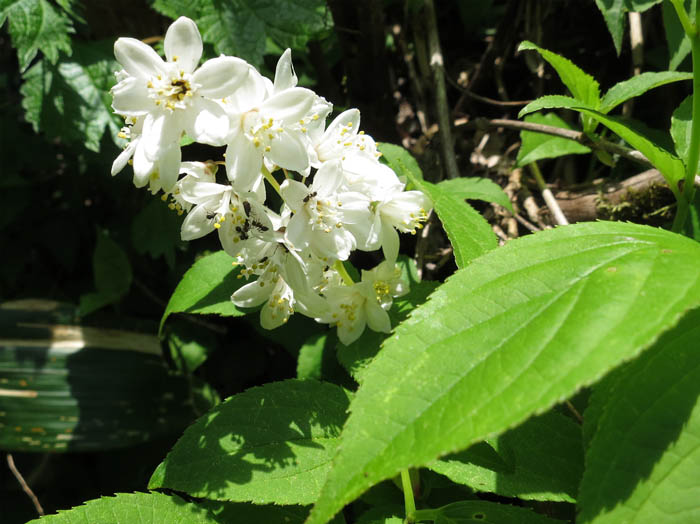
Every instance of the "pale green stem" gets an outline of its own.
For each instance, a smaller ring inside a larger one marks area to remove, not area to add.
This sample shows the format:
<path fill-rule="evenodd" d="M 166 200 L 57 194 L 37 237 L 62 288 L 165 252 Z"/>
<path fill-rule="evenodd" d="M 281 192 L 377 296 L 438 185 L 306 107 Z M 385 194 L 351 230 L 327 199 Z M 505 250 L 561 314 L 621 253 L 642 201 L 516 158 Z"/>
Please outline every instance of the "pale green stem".
<path fill-rule="evenodd" d="M 405 520 L 406 524 L 410 524 L 414 522 L 416 509 L 413 492 L 413 489 L 408 468 L 401 471 L 402 490 L 403 490 L 405 506 L 406 518 Z"/>
<path fill-rule="evenodd" d="M 279 184 L 266 167 L 263 164 L 262 169 L 262 173 L 265 178 L 280 196 L 282 196 L 281 193 L 281 189 Z"/>
<path fill-rule="evenodd" d="M 354 281 L 345 268 L 342 261 L 336 260 L 333 267 L 339 273 L 342 278 L 344 283 L 349 286 L 353 285 L 355 283 Z"/>
<path fill-rule="evenodd" d="M 697 21 L 700 17 L 700 10 L 696 14 L 696 24 L 692 23 L 681 2 L 677 0 L 671 0 L 682 24 L 691 42 L 691 50 L 693 70 L 693 99 L 691 137 L 686 162 L 686 170 L 683 191 L 678 201 L 678 207 L 672 228 L 673 232 L 680 232 L 685 224 L 689 209 L 693 204 L 695 193 L 695 177 L 700 156 L 700 36 L 697 31 Z"/>

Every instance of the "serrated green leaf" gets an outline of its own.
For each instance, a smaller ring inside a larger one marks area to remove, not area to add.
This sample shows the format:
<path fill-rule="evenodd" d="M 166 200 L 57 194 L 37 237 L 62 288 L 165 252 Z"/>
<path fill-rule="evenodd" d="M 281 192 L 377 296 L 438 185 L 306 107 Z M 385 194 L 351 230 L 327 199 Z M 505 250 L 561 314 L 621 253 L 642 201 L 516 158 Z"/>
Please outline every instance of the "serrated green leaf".
<path fill-rule="evenodd" d="M 520 135 L 521 139 L 521 144 L 516 161 L 517 166 L 523 166 L 542 159 L 555 158 L 566 155 L 573 154 L 581 154 L 590 153 L 591 149 L 576 142 L 563 138 L 542 133 L 527 131 L 521 131 Z M 570 125 L 560 117 L 554 113 L 548 113 L 546 114 L 534 114 L 526 116 L 525 121 L 545 125 L 557 127 L 565 129 L 573 129 Z"/>
<path fill-rule="evenodd" d="M 336 385 L 312 380 L 287 380 L 253 388 L 226 400 L 201 418 L 186 431 L 157 469 L 149 483 L 150 488 L 168 488 L 182 491 L 194 496 L 217 500 L 250 501 L 255 503 L 302 504 L 312 503 L 318 495 L 338 443 L 341 428 L 345 420 L 350 394 Z"/>
<path fill-rule="evenodd" d="M 671 83 L 684 80 L 692 80 L 693 76 L 692 73 L 687 73 L 668 71 L 661 72 L 646 72 L 616 84 L 607 91 L 601 102 L 600 113 L 608 113 L 617 106 L 632 98 L 639 96 L 654 88 Z"/>
<path fill-rule="evenodd" d="M 677 183 L 684 178 L 685 168 L 683 162 L 677 157 L 661 147 L 638 131 L 633 128 L 621 118 L 603 114 L 586 108 L 576 108 L 576 110 L 584 113 L 605 126 L 619 136 L 634 148 L 644 154 L 651 164 L 661 172 L 672 190 L 677 191 Z"/>
<path fill-rule="evenodd" d="M 335 368 L 339 366 L 335 353 L 337 338 L 332 332 L 325 330 L 323 332 L 315 333 L 304 342 L 300 349 L 297 364 L 297 379 L 313 379 L 318 380 L 327 379 L 328 376 L 334 374 Z"/>
<path fill-rule="evenodd" d="M 71 55 L 71 42 L 68 34 L 74 32 L 71 22 L 62 12 L 58 11 L 46 0 L 0 0 L 0 28 L 4 23 L 5 19 L 9 20 L 9 33 L 11 37 L 13 46 L 16 48 L 21 72 L 25 71 L 35 57 L 38 51 L 42 52 L 51 63 L 55 63 L 58 59 L 61 52 Z"/>
<path fill-rule="evenodd" d="M 693 95 L 689 95 L 674 112 L 671 119 L 671 125 L 670 132 L 675 146 L 676 152 L 681 159 L 687 159 L 691 138 L 693 117 L 692 112 Z"/>
<path fill-rule="evenodd" d="M 270 38 L 281 47 L 303 48 L 309 40 L 331 27 L 330 15 L 325 2 L 318 0 L 200 0 L 197 6 L 198 16 L 196 20 L 204 41 L 213 44 L 217 53 L 238 56 L 247 60 L 256 66 L 260 66 L 266 50 L 266 39 Z M 160 0 L 158 5 L 160 12 L 181 14 L 175 7 L 182 3 Z M 187 7 L 189 13 L 194 7 Z"/>
<path fill-rule="evenodd" d="M 112 56 L 112 42 L 95 42 L 88 44 L 75 43 L 73 57 L 63 58 L 54 66 L 43 60 L 39 61 L 24 74 L 24 82 L 20 90 L 23 97 L 22 103 L 27 121 L 31 123 L 36 132 L 44 132 L 50 137 L 56 137 L 67 143 L 79 143 L 94 151 L 99 151 L 101 140 L 107 128 L 114 139 L 119 131 L 121 123 L 111 109 L 111 98 L 109 91 L 115 80 L 113 72 L 119 68 Z"/>
<path fill-rule="evenodd" d="M 181 16 L 186 16 L 194 20 L 196 20 L 200 14 L 202 4 L 203 4 L 212 0 L 155 0 L 152 7 L 157 11 L 164 15 L 169 17 L 174 20 Z"/>
<path fill-rule="evenodd" d="M 467 199 L 475 199 L 498 204 L 513 212 L 513 209 L 510 200 L 501 187 L 488 178 L 472 177 L 459 178 L 441 181 L 438 185 L 441 189 L 452 194 L 456 197 Z"/>
<path fill-rule="evenodd" d="M 627 12 L 644 12 L 654 5 L 664 0 L 596 0 L 596 3 L 602 13 L 609 31 L 613 39 L 616 50 L 619 56 L 621 49 L 623 36 L 626 25 L 626 20 Z"/>
<path fill-rule="evenodd" d="M 131 230 L 132 245 L 138 253 L 147 253 L 155 259 L 163 255 L 169 267 L 173 268 L 175 263 L 175 248 L 181 244 L 180 233 L 182 218 L 175 212 L 169 209 L 167 204 L 159 198 L 155 198 L 133 218 Z"/>
<path fill-rule="evenodd" d="M 528 114 L 544 109 L 560 109 L 562 108 L 571 109 L 584 106 L 581 101 L 568 96 L 556 95 L 547 95 L 536 99 L 528 104 L 519 112 L 518 117 L 521 118 Z"/>
<path fill-rule="evenodd" d="M 665 334 L 640 358 L 614 373 L 614 384 L 606 398 L 599 396 L 595 400 L 604 404 L 594 437 L 586 454 L 586 468 L 580 490 L 578 522 L 612 523 L 633 522 L 657 524 L 700 521 L 700 486 L 697 481 L 697 474 L 700 469 L 700 455 L 698 451 L 698 436 L 700 432 L 700 405 L 697 401 L 700 389 L 700 309 L 688 313 L 676 327 Z"/>
<path fill-rule="evenodd" d="M 586 73 L 568 59 L 550 51 L 542 48 L 529 41 L 525 41 L 520 44 L 518 50 L 535 50 L 553 67 L 562 81 L 576 99 L 594 108 L 598 108 L 600 101 L 600 91 L 598 82 L 590 75 Z"/>
<path fill-rule="evenodd" d="M 477 491 L 495 493 L 502 496 L 525 499 L 575 502 L 583 467 L 583 448 L 581 442 L 581 428 L 569 418 L 554 411 L 531 418 L 521 425 L 503 434 L 493 441 L 496 457 L 505 457 L 508 462 L 508 468 L 504 470 L 503 464 L 492 464 L 473 459 L 473 446 L 464 451 L 430 463 L 429 468 L 448 477 L 455 482 L 466 485 Z"/>
<path fill-rule="evenodd" d="M 216 518 L 216 523 L 227 524 L 254 524 L 258 523 L 263 524 L 303 524 L 309 512 L 309 508 L 292 505 L 285 506 L 271 505 L 261 505 L 245 503 L 237 503 L 213 501 L 205 501 L 200 504 L 213 512 Z"/>
<path fill-rule="evenodd" d="M 113 524 L 117 522 L 122 522 L 132 524 L 174 524 L 178 523 L 197 524 L 212 524 L 223 522 L 215 517 L 210 511 L 200 505 L 188 502 L 175 495 L 167 495 L 159 493 L 120 493 L 113 497 L 104 497 L 86 502 L 84 505 L 61 511 L 54 515 L 46 515 L 27 524 L 74 524 L 80 522 L 95 524 Z"/>
<path fill-rule="evenodd" d="M 563 524 L 563 521 L 551 519 L 526 508 L 492 502 L 476 500 L 471 500 L 452 503 L 435 510 L 419 510 L 415 515 L 422 520 L 433 520 L 434 524 L 511 524 L 516 522 L 520 524 Z"/>
<path fill-rule="evenodd" d="M 688 238 L 662 230 L 633 224 L 598 222 L 566 226 L 518 239 L 473 261 L 446 281 L 410 318 L 398 327 L 364 374 L 364 380 L 353 402 L 332 469 L 308 523 L 321 524 L 372 485 L 406 468 L 421 465 L 508 429 L 601 378 L 609 370 L 639 354 L 686 311 L 700 304 L 700 245 Z"/>
<path fill-rule="evenodd" d="M 401 146 L 388 143 L 378 143 L 377 146 L 382 155 L 381 160 L 394 170 L 398 176 L 408 177 L 408 172 L 415 178 L 421 181 L 424 179 L 422 171 L 417 162 L 410 152 Z"/>
<path fill-rule="evenodd" d="M 160 322 L 160 332 L 170 314 L 179 312 L 199 314 L 215 314 L 223 316 L 242 316 L 248 312 L 237 308 L 232 302 L 230 297 L 236 290 L 246 283 L 245 279 L 239 277 L 241 267 L 236 265 L 234 259 L 224 251 L 220 251 L 201 258 L 187 271 L 171 296 Z"/>

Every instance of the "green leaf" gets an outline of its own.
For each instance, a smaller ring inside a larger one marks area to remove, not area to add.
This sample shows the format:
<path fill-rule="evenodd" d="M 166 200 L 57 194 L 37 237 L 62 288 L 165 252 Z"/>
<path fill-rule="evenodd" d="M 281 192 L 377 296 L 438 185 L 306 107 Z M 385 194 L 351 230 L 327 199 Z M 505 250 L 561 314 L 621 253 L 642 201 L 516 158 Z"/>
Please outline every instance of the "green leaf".
<path fill-rule="evenodd" d="M 115 82 L 113 72 L 120 68 L 112 57 L 112 41 L 86 44 L 75 43 L 72 58 L 62 58 L 55 66 L 44 60 L 39 61 L 24 74 L 24 82 L 20 90 L 23 97 L 22 103 L 26 118 L 33 126 L 36 132 L 43 132 L 52 138 L 58 138 L 65 143 L 78 143 L 94 151 L 100 151 L 100 142 L 107 128 L 115 141 L 121 126 L 120 120 L 112 111 L 109 90 Z"/>
<path fill-rule="evenodd" d="M 169 267 L 173 268 L 175 264 L 175 248 L 181 244 L 180 233 L 182 218 L 175 212 L 169 209 L 167 204 L 159 198 L 154 198 L 133 219 L 131 230 L 132 245 L 139 254 L 148 253 L 152 258 L 164 257 Z"/>
<path fill-rule="evenodd" d="M 245 524 L 249 523 L 274 524 L 278 523 L 287 524 L 303 524 L 309 512 L 308 507 L 295 506 L 261 505 L 245 503 L 236 503 L 212 501 L 205 501 L 201 505 L 211 510 L 216 517 L 216 522 L 223 524 Z"/>
<path fill-rule="evenodd" d="M 315 333 L 304 342 L 300 349 L 297 364 L 297 378 L 302 379 L 328 380 L 331 377 L 338 375 L 339 365 L 336 356 L 337 337 L 331 332 L 326 330 L 323 332 Z M 335 383 L 335 380 L 329 380 Z"/>
<path fill-rule="evenodd" d="M 164 15 L 169 17 L 174 20 L 181 16 L 186 16 L 194 20 L 198 18 L 201 12 L 202 4 L 209 2 L 211 0 L 155 0 L 152 7 L 157 11 Z"/>
<path fill-rule="evenodd" d="M 199 0 L 199 15 L 196 20 L 204 41 L 213 44 L 217 53 L 239 56 L 258 66 L 262 64 L 262 59 L 266 49 L 266 39 L 270 38 L 282 48 L 303 49 L 307 42 L 331 27 L 329 11 L 323 0 Z M 170 2 L 160 1 L 161 11 L 163 6 Z"/>
<path fill-rule="evenodd" d="M 451 192 L 456 197 L 464 199 L 475 199 L 498 204 L 513 212 L 512 205 L 508 197 L 501 187 L 488 178 L 472 177 L 466 177 L 442 181 L 438 185 L 441 189 L 447 192 Z"/>
<path fill-rule="evenodd" d="M 561 108 L 572 109 L 584 106 L 585 104 L 578 100 L 567 96 L 557 95 L 547 95 L 536 99 L 528 104 L 519 112 L 518 117 L 521 118 L 530 113 L 544 109 L 559 109 Z"/>
<path fill-rule="evenodd" d="M 25 71 L 35 57 L 38 51 L 42 52 L 51 63 L 55 63 L 58 59 L 61 51 L 69 55 L 71 51 L 71 42 L 68 34 L 74 32 L 71 22 L 62 12 L 58 11 L 46 0 L 0 0 L 0 27 L 4 24 L 5 20 L 9 20 L 9 33 L 14 47 L 16 48 L 21 72 Z"/>
<path fill-rule="evenodd" d="M 286 380 L 254 388 L 230 398 L 206 414 L 188 429 L 156 470 L 149 484 L 150 488 L 169 488 L 185 492 L 193 496 L 217 500 L 250 501 L 255 503 L 298 504 L 309 504 L 317 498 L 339 440 L 340 430 L 345 420 L 350 394 L 334 384 L 313 381 Z"/>
<path fill-rule="evenodd" d="M 364 380 L 353 402 L 332 469 L 308 523 L 322 523 L 376 482 L 392 477 L 403 468 L 418 466 L 507 430 L 601 378 L 607 371 L 634 357 L 677 322 L 682 313 L 700 304 L 700 245 L 688 238 L 662 230 L 633 224 L 600 222 L 570 225 L 515 240 L 475 260 L 452 276 L 400 325 L 364 374 Z"/>
<path fill-rule="evenodd" d="M 429 468 L 448 477 L 455 482 L 466 485 L 477 491 L 495 493 L 502 496 L 525 499 L 575 502 L 583 467 L 583 450 L 581 442 L 581 428 L 569 418 L 554 411 L 531 418 L 521 425 L 501 435 L 494 441 L 495 453 L 508 461 L 508 468 L 504 470 L 503 465 L 475 460 L 472 452 L 473 446 L 464 451 L 427 464 Z"/>
<path fill-rule="evenodd" d="M 669 70 L 676 70 L 691 52 L 691 43 L 682 26 L 678 18 L 676 11 L 670 2 L 662 2 L 663 21 L 668 45 L 669 59 Z M 696 0 L 685 0 L 685 5 L 686 11 L 690 13 L 691 20 L 695 17 L 695 13 L 697 2 Z"/>
<path fill-rule="evenodd" d="M 686 98 L 674 112 L 671 119 L 671 125 L 670 132 L 675 146 L 676 152 L 681 159 L 687 161 L 692 130 L 692 123 L 693 117 L 692 112 L 693 94 Z"/>
<path fill-rule="evenodd" d="M 529 41 L 524 41 L 519 46 L 518 51 L 527 50 L 535 50 L 555 69 L 561 80 L 566 86 L 575 98 L 587 105 L 597 108 L 600 102 L 600 91 L 598 82 L 591 76 L 583 71 L 569 60 L 557 54 L 542 48 Z"/>
<path fill-rule="evenodd" d="M 417 162 L 410 152 L 401 146 L 388 143 L 378 143 L 377 146 L 382 155 L 381 159 L 395 171 L 398 176 L 408 177 L 409 173 L 415 178 L 421 181 L 424 179 L 422 171 Z"/>
<path fill-rule="evenodd" d="M 559 137 L 530 131 L 521 131 L 520 135 L 521 139 L 521 145 L 516 162 L 518 166 L 523 166 L 542 159 L 554 158 L 571 154 L 579 154 L 590 153 L 591 150 L 587 147 L 574 141 Z M 565 129 L 572 129 L 572 127 L 560 117 L 554 113 L 549 113 L 545 114 L 538 114 L 528 115 L 524 121 L 540 124 L 557 127 Z"/>
<path fill-rule="evenodd" d="M 117 522 L 122 522 L 132 524 L 171 524 L 175 523 L 202 524 L 211 524 L 222 522 L 203 506 L 188 502 L 175 495 L 167 495 L 159 493 L 119 493 L 112 497 L 104 497 L 86 502 L 84 505 L 61 511 L 54 515 L 46 515 L 27 524 L 74 524 L 80 522 L 95 524 L 113 524 Z"/>
<path fill-rule="evenodd" d="M 217 314 L 223 316 L 244 316 L 247 312 L 239 309 L 232 303 L 230 296 L 247 282 L 244 278 L 239 278 L 241 267 L 235 265 L 234 259 L 224 251 L 220 251 L 201 258 L 187 271 L 171 296 L 160 322 L 160 329 L 161 333 L 164 324 L 170 314 L 180 312 L 198 314 Z"/>
<path fill-rule="evenodd" d="M 646 72 L 616 84 L 608 90 L 601 100 L 600 113 L 607 113 L 619 105 L 630 99 L 641 95 L 654 88 L 671 83 L 686 80 L 692 80 L 693 76 L 692 73 L 686 73 L 670 71 L 665 71 L 661 72 Z"/>
<path fill-rule="evenodd" d="M 436 524 L 510 524 L 514 523 L 523 524 L 563 524 L 563 521 L 551 519 L 526 508 L 509 505 L 477 500 L 471 500 L 452 503 L 435 510 L 417 510 L 416 517 L 421 520 L 432 520 Z"/>
<path fill-rule="evenodd" d="M 700 309 L 687 314 L 676 328 L 666 333 L 640 358 L 614 373 L 614 384 L 607 398 L 598 397 L 597 401 L 604 403 L 595 434 L 586 455 L 586 469 L 581 486 L 579 504 L 579 521 L 601 523 L 638 522 L 668 523 L 700 521 L 700 489 L 696 476 L 700 468 L 700 455 L 698 451 L 698 436 L 700 432 L 700 405 L 697 401 L 700 391 Z"/>
<path fill-rule="evenodd" d="M 607 115 L 585 108 L 577 108 L 577 110 L 587 115 L 607 127 L 636 149 L 646 156 L 650 163 L 660 171 L 669 185 L 673 190 L 677 190 L 677 183 L 684 178 L 685 169 L 682 161 L 677 157 L 659 146 L 654 142 L 633 128 L 621 118 Z"/>
<path fill-rule="evenodd" d="M 613 39 L 616 50 L 619 56 L 621 49 L 623 36 L 626 25 L 627 11 L 638 12 L 643 12 L 664 0 L 596 0 L 596 3 L 602 13 L 609 31 Z"/>

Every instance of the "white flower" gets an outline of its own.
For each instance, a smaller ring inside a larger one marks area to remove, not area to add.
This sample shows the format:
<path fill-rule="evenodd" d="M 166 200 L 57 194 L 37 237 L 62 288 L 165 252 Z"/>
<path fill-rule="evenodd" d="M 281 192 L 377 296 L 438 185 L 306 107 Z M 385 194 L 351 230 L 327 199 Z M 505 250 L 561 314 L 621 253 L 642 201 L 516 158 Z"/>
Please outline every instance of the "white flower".
<path fill-rule="evenodd" d="M 231 131 L 226 152 L 226 165 L 229 178 L 238 191 L 248 191 L 260 176 L 264 160 L 271 166 L 277 166 L 294 171 L 303 172 L 309 167 L 308 144 L 303 123 L 313 107 L 319 103 L 319 97 L 311 90 L 295 87 L 296 77 L 293 73 L 289 50 L 280 59 L 274 84 L 270 85 L 254 68 L 250 68 L 245 83 L 232 95 L 226 98 L 225 106 L 231 117 Z"/>
<path fill-rule="evenodd" d="M 404 294 L 407 290 L 405 283 L 400 279 L 401 271 L 392 264 L 385 261 L 370 271 L 362 271 L 362 282 L 349 285 L 331 286 L 323 292 L 329 308 L 317 321 L 331 324 L 336 326 L 339 339 L 344 345 L 349 345 L 360 337 L 367 324 L 373 331 L 388 333 L 391 329 L 391 322 L 387 310 L 391 307 L 393 298 Z"/>
<path fill-rule="evenodd" d="M 246 76 L 249 66 L 245 61 L 232 57 L 220 57 L 208 61 L 196 69 L 202 53 L 202 41 L 195 22 L 182 16 L 169 27 L 164 42 L 166 62 L 151 47 L 134 38 L 119 38 L 114 45 L 115 57 L 124 69 L 117 74 L 118 82 L 112 90 L 114 111 L 124 116 L 143 119 L 139 143 L 134 152 L 134 164 L 141 153 L 145 160 L 155 165 L 150 175 L 161 178 L 160 185 L 165 191 L 170 191 L 176 182 L 179 166 L 179 141 L 184 130 L 197 141 L 214 145 L 222 145 L 228 133 L 228 118 L 220 103 L 214 101 L 230 95 Z M 173 157 L 163 164 L 162 157 L 166 155 Z"/>
<path fill-rule="evenodd" d="M 347 260 L 356 243 L 354 236 L 344 225 L 351 223 L 356 224 L 359 229 L 370 217 L 366 199 L 363 195 L 342 190 L 343 176 L 339 161 L 325 163 L 316 173 L 312 185 L 308 187 L 300 182 L 286 179 L 281 186 L 281 195 L 293 213 L 286 230 L 286 237 L 295 249 L 309 249 L 320 258 L 331 263 L 335 260 Z"/>

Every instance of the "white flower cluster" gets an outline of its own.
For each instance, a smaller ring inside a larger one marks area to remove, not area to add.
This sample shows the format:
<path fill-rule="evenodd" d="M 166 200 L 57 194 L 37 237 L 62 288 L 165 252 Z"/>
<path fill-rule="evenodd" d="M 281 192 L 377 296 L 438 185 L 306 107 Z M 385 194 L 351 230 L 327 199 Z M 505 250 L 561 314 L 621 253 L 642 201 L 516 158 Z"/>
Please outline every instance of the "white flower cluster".
<path fill-rule="evenodd" d="M 212 59 L 198 67 L 203 48 L 200 33 L 193 21 L 182 16 L 169 27 L 164 40 L 165 62 L 150 46 L 131 38 L 119 38 L 115 44 L 115 57 L 124 69 L 116 73 L 118 82 L 112 90 L 114 111 L 126 118 L 126 126 L 120 134 L 129 143 L 113 164 L 112 175 L 120 172 L 128 162 L 133 165 L 135 185 L 159 192 L 178 213 L 187 213 L 181 232 L 183 240 L 196 239 L 216 230 L 223 247 L 242 267 L 241 278 L 258 277 L 235 291 L 231 300 L 240 307 L 262 306 L 261 325 L 268 330 L 282 325 L 294 311 L 336 326 L 340 340 L 347 345 L 359 337 L 367 324 L 373 330 L 387 332 L 391 329 L 388 313 L 392 300 L 408 291 L 396 266 L 399 244 L 398 232 L 415 232 L 426 219 L 430 203 L 420 191 L 404 191 L 405 185 L 389 167 L 379 162 L 375 141 L 359 129 L 360 115 L 357 109 L 346 110 L 326 126 L 332 105 L 309 89 L 298 87 L 289 49 L 279 58 L 273 83 L 242 59 L 224 56 Z M 225 162 L 182 162 L 180 143 L 185 134 L 198 143 L 226 147 Z M 361 281 L 354 283 L 342 264 L 355 249 L 370 251 L 382 249 L 386 260 L 370 271 L 363 271 Z M 278 193 L 282 203 L 276 211 L 266 205 L 266 183 Z M 225 184 L 216 177 L 218 165 L 225 165 Z"/>

